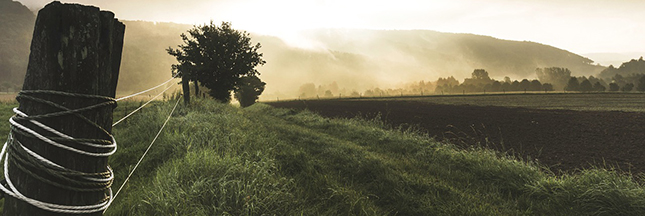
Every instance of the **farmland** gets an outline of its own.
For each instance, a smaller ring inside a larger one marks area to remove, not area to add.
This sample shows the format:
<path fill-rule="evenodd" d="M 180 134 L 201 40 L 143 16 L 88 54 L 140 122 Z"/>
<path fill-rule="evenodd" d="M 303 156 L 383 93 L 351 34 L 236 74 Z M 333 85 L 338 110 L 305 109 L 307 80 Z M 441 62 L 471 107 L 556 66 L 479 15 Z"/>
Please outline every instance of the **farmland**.
<path fill-rule="evenodd" d="M 536 160 L 545 165 L 555 172 L 565 171 L 570 172 L 583 168 L 597 167 L 612 168 L 639 173 L 645 172 L 645 160 L 642 156 L 645 152 L 640 146 L 645 138 L 645 126 L 641 123 L 645 121 L 645 94 L 515 94 L 513 95 L 484 95 L 383 98 L 374 98 L 339 100 L 317 100 L 273 102 L 268 104 L 278 107 L 310 110 L 328 117 L 352 118 L 358 115 L 368 119 L 378 116 L 384 121 L 396 127 L 411 128 L 435 137 L 439 140 L 446 140 L 466 148 L 475 147 L 486 147 L 518 156 L 530 160 Z"/>
<path fill-rule="evenodd" d="M 507 94 L 490 94 L 468 95 L 426 96 L 428 97 L 395 97 L 383 99 L 375 98 L 370 98 L 376 100 L 391 100 L 416 101 L 440 104 L 453 105 L 497 106 L 508 107 L 520 107 L 534 109 L 567 110 L 590 111 L 616 111 L 639 112 L 645 112 L 645 94 L 635 93 L 593 93 L 589 94 L 571 93 L 533 93 L 527 94 L 513 93 Z"/>
<path fill-rule="evenodd" d="M 342 119 L 329 119 L 311 112 L 274 108 L 265 104 L 259 104 L 243 109 L 198 98 L 189 106 L 180 106 L 130 181 L 105 215 L 399 215 L 645 215 L 645 191 L 636 177 L 602 169 L 592 169 L 573 174 L 555 175 L 537 164 L 483 148 L 462 149 L 450 143 L 437 141 L 418 131 L 393 129 L 383 120 L 362 118 Z M 116 173 L 115 187 L 120 186 L 172 108 L 174 102 L 157 101 L 115 128 L 113 132 L 120 145 L 119 149 L 109 162 Z M 12 104 L 2 104 L 2 117 L 8 118 Z M 115 119 L 123 115 L 125 103 L 115 110 Z M 8 125 L 5 120 L 0 127 L 7 129 Z M 0 135 L 6 136 L 4 129 Z"/>

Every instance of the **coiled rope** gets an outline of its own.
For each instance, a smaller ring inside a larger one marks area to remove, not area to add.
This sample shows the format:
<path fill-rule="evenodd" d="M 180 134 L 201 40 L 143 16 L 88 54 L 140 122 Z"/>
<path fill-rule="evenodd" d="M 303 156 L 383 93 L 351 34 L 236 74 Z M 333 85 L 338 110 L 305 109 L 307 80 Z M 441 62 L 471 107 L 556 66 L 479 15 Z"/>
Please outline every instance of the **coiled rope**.
<path fill-rule="evenodd" d="M 71 93 L 47 90 L 24 90 L 18 94 L 17 99 L 29 100 L 56 108 L 62 111 L 47 114 L 30 116 L 17 108 L 13 109 L 15 115 L 10 118 L 11 130 L 8 138 L 0 152 L 0 162 L 4 161 L 3 168 L 6 184 L 0 184 L 0 189 L 6 194 L 44 210 L 61 213 L 76 214 L 83 214 L 105 211 L 123 188 L 157 139 L 173 114 L 180 100 L 178 99 L 170 114 L 144 153 L 118 190 L 114 195 L 111 187 L 114 180 L 113 170 L 107 165 L 107 171 L 95 173 L 88 173 L 64 167 L 38 154 L 27 147 L 14 137 L 14 133 L 26 137 L 39 139 L 47 144 L 76 153 L 94 157 L 107 157 L 115 153 L 117 149 L 117 143 L 113 136 L 103 128 L 80 113 L 98 109 L 108 106 L 115 107 L 117 101 L 127 99 L 161 87 L 176 78 L 176 76 L 152 88 L 127 96 L 116 99 L 102 96 Z M 23 195 L 15 186 L 11 180 L 8 169 L 15 167 L 30 176 L 40 181 L 53 186 L 73 191 L 88 192 L 105 191 L 106 197 L 93 205 L 64 205 L 40 201 Z M 61 116 L 75 116 L 103 133 L 110 140 L 100 139 L 89 139 L 75 138 L 52 128 L 38 121 L 44 119 Z M 53 102 L 39 98 L 35 95 L 53 95 L 89 99 L 97 99 L 105 102 L 73 110 Z M 113 124 L 114 126 L 126 119 L 157 98 L 173 86 L 169 86 L 160 93 L 144 104 Z M 98 151 L 94 152 L 72 147 L 62 143 L 74 143 L 79 145 L 93 148 Z M 55 136 L 46 136 L 34 131 L 35 126 L 50 133 Z M 31 122 L 32 126 L 26 126 L 26 122 Z"/>
<path fill-rule="evenodd" d="M 81 114 L 81 112 L 91 111 L 109 106 L 113 108 L 117 105 L 115 98 L 94 95 L 78 94 L 47 90 L 24 90 L 18 94 L 17 99 L 28 100 L 50 106 L 61 111 L 40 115 L 29 115 L 15 108 L 13 110 L 16 115 L 10 118 L 11 130 L 7 141 L 0 152 L 0 162 L 4 161 L 4 174 L 6 185 L 0 184 L 0 189 L 6 194 L 44 210 L 61 213 L 78 214 L 83 214 L 103 211 L 113 202 L 113 194 L 111 188 L 114 177 L 112 170 L 108 165 L 105 172 L 90 173 L 72 169 L 53 162 L 25 146 L 14 134 L 41 140 L 44 145 L 49 145 L 69 151 L 93 157 L 106 157 L 116 153 L 117 143 L 112 135 L 96 123 Z M 40 181 L 49 185 L 73 191 L 85 192 L 90 191 L 102 191 L 106 194 L 106 198 L 92 205 L 64 205 L 45 202 L 23 195 L 14 185 L 9 174 L 11 169 L 15 168 Z M 40 120 L 61 116 L 69 116 L 76 117 L 101 132 L 103 137 L 109 137 L 109 139 L 87 139 L 75 138 L 52 128 L 42 123 Z M 49 95 L 99 100 L 103 102 L 86 107 L 73 110 L 53 102 L 37 97 L 41 95 Z M 46 135 L 36 132 L 36 128 L 50 132 Z M 74 146 L 85 147 L 85 149 L 71 146 L 62 143 L 76 144 Z"/>

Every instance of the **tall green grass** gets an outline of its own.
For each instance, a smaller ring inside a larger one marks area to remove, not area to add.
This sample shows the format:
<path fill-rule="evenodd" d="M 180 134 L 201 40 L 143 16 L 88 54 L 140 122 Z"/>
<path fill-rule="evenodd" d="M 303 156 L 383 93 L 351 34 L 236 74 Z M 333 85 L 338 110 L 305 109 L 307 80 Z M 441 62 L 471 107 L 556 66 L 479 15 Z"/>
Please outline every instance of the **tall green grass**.
<path fill-rule="evenodd" d="M 462 150 L 448 143 L 441 143 L 413 130 L 393 129 L 378 119 L 328 119 L 307 111 L 299 112 L 259 104 L 243 109 L 206 100 L 197 100 L 188 107 L 180 106 L 142 164 L 108 211 L 106 215 L 645 215 L 645 192 L 642 185 L 631 176 L 600 169 L 586 170 L 579 173 L 556 176 L 543 170 L 538 164 L 523 162 L 501 153 L 483 149 Z M 114 127 L 114 133 L 119 143 L 119 151 L 109 159 L 117 175 L 116 190 L 139 158 L 167 116 L 173 104 L 159 102 L 135 115 L 127 123 Z"/>
<path fill-rule="evenodd" d="M 4 102 L 0 102 L 0 123 L 0 135 L 0 139 L 2 144 L 4 144 L 4 142 L 8 136 L 10 129 L 9 118 L 14 114 L 12 110 L 13 108 L 18 106 L 18 103 L 12 102 L 13 103 Z"/>

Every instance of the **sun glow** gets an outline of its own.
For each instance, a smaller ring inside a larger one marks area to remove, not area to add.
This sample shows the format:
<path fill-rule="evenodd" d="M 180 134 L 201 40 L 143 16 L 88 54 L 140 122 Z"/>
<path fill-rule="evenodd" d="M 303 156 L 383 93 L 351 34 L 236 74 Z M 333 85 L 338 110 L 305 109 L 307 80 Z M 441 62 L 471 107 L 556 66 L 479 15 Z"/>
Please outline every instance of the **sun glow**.
<path fill-rule="evenodd" d="M 645 29 L 640 21 L 645 19 L 645 13 L 640 12 L 645 8 L 645 0 L 618 0 L 614 1 L 594 0 L 572 0 L 568 1 L 548 0 L 527 0 L 523 1 L 501 0 L 401 0 L 397 1 L 369 0 L 277 0 L 273 1 L 257 0 L 195 0 L 191 2 L 170 0 L 139 0 L 135 1 L 121 0 L 78 0 L 66 1 L 62 2 L 90 4 L 115 12 L 118 18 L 128 20 L 140 20 L 194 24 L 204 24 L 210 22 L 230 21 L 237 28 L 260 34 L 280 36 L 284 39 L 290 39 L 289 43 L 304 47 L 316 47 L 309 42 L 298 38 L 298 31 L 321 28 L 374 29 L 425 29 L 445 32 L 468 33 L 487 35 L 503 39 L 534 41 L 562 48 L 577 53 L 610 52 L 639 52 L 645 50 L 645 44 L 636 42 L 645 40 Z M 34 10 L 44 6 L 50 0 L 18 0 Z"/>

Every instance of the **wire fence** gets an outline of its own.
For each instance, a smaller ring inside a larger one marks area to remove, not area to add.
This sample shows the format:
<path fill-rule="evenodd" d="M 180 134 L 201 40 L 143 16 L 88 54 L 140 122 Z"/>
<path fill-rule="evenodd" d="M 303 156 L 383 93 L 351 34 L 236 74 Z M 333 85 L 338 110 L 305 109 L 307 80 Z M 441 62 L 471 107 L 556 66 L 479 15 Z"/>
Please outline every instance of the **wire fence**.
<path fill-rule="evenodd" d="M 115 153 L 117 149 L 116 139 L 106 131 L 111 140 L 83 139 L 75 138 L 54 129 L 42 123 L 39 119 L 61 116 L 75 116 L 104 131 L 99 125 L 80 114 L 82 112 L 116 104 L 165 86 L 159 93 L 123 117 L 113 123 L 112 126 L 116 126 L 132 116 L 173 87 L 173 85 L 167 85 L 177 77 L 172 78 L 160 84 L 145 90 L 126 96 L 115 99 L 96 95 L 86 95 L 44 90 L 36 90 L 22 91 L 16 94 L 4 94 L 0 95 L 15 98 L 21 98 L 47 104 L 62 110 L 58 112 L 34 116 L 30 116 L 17 108 L 12 109 L 16 114 L 9 120 L 12 126 L 8 139 L 0 152 L 0 162 L 4 161 L 3 172 L 7 184 L 0 184 L 0 189 L 5 194 L 28 203 L 41 209 L 52 212 L 71 214 L 83 214 L 97 212 L 105 212 L 127 183 L 163 131 L 182 98 L 178 97 L 176 103 L 161 127 L 145 151 L 117 191 L 113 195 L 111 187 L 114 177 L 112 169 L 108 166 L 106 172 L 96 173 L 85 173 L 74 170 L 55 163 L 25 146 L 18 140 L 14 138 L 14 134 L 36 138 L 52 146 L 92 157 L 106 157 Z M 74 206 L 44 202 L 24 195 L 17 189 L 11 181 L 8 170 L 9 159 L 12 160 L 12 168 L 16 167 L 36 178 L 51 185 L 77 191 L 85 191 L 90 190 L 105 191 L 110 196 L 98 204 Z M 67 97 L 99 99 L 106 101 L 98 104 L 76 109 L 70 109 L 38 97 L 39 94 L 63 95 Z M 68 146 L 65 142 L 71 142 L 85 145 L 94 149 L 99 152 L 83 150 Z M 48 174 L 44 176 L 36 175 L 32 168 Z M 36 132 L 42 129 L 50 134 L 46 135 Z M 28 121 L 29 125 L 20 122 Z M 77 174 L 79 177 L 69 178 Z"/>

